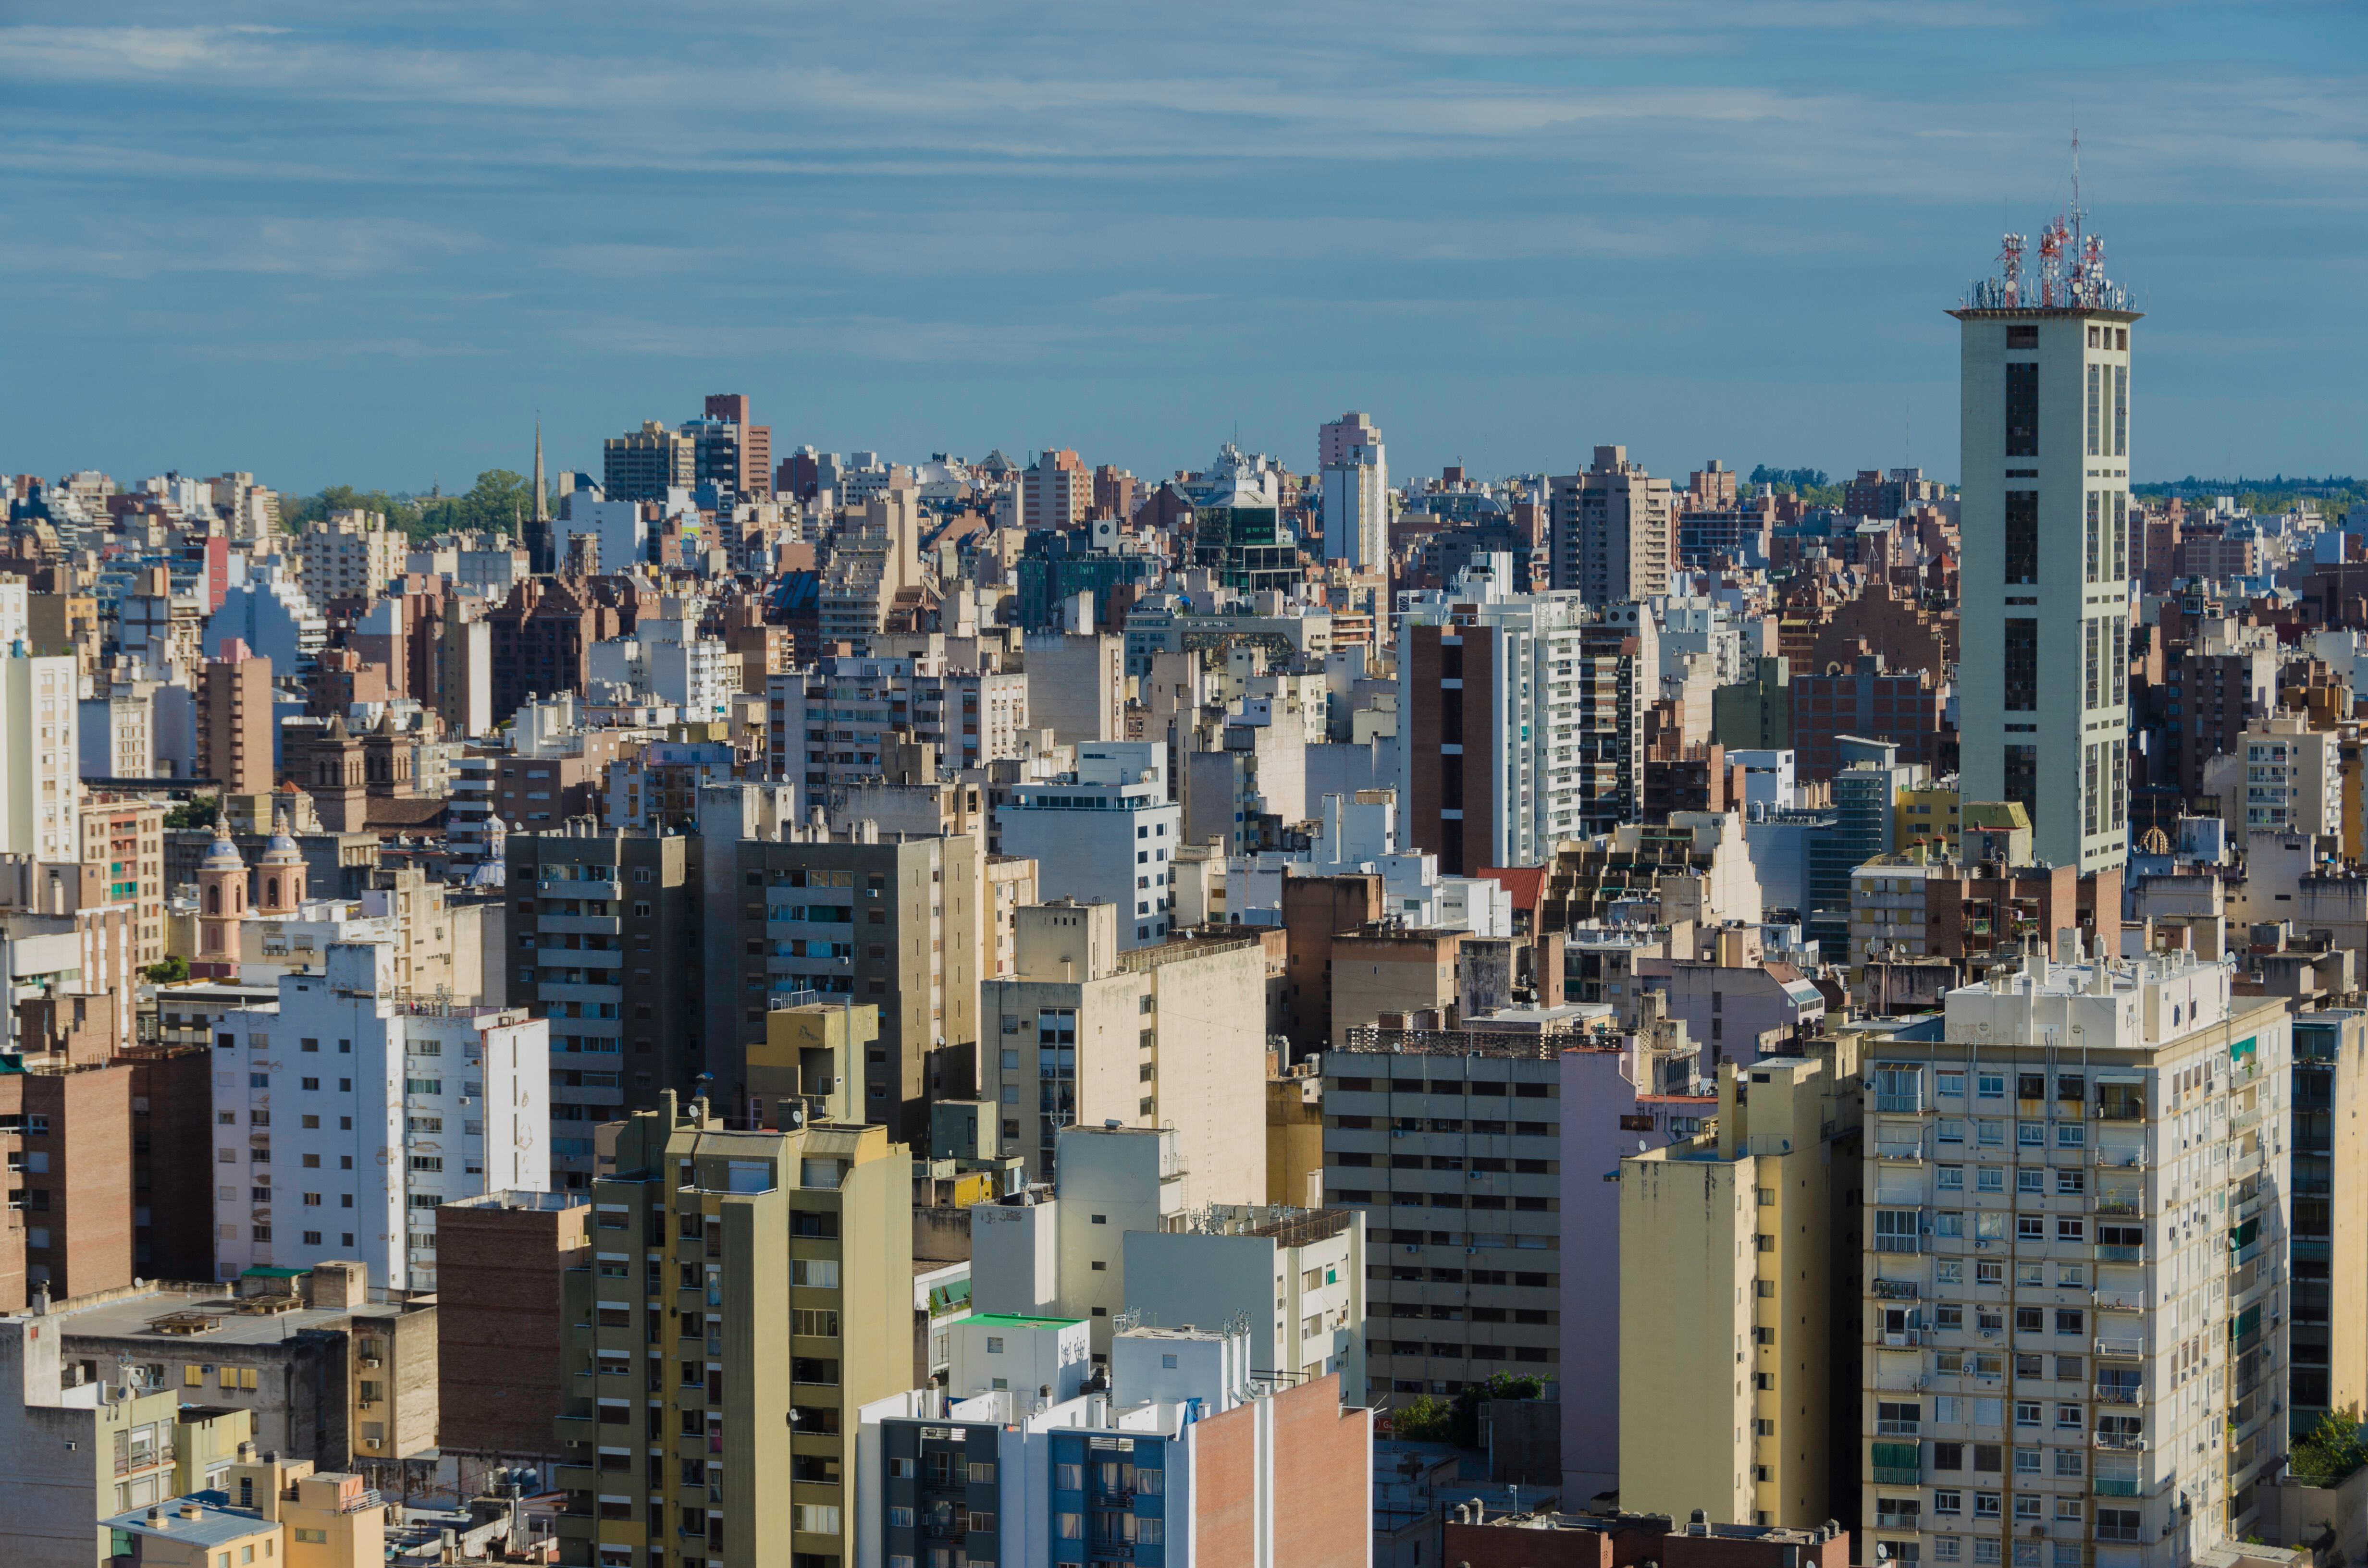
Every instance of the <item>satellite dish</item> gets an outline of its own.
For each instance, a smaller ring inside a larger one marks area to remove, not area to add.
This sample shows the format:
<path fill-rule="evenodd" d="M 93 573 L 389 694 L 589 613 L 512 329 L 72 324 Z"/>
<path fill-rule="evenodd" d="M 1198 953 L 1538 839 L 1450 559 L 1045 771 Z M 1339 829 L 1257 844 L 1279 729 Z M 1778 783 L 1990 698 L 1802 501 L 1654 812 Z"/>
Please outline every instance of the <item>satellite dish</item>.
<path fill-rule="evenodd" d="M 1646 1140 L 1640 1138 L 1637 1144 L 1639 1152 L 1647 1152 L 1648 1148 L 1648 1144 Z"/>

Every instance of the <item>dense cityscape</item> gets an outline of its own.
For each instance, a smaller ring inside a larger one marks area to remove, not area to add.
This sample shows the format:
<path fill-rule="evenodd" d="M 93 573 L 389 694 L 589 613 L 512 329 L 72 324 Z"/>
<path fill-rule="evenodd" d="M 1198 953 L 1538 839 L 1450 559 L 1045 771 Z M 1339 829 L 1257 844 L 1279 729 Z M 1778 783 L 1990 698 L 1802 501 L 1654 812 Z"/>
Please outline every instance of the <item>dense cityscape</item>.
<path fill-rule="evenodd" d="M 1612 441 L 1508 473 L 1393 474 L 1385 420 L 1312 415 L 1307 446 L 1143 477 L 1066 447 L 970 455 L 815 450 L 731 392 L 563 452 L 521 416 L 518 461 L 455 494 L 282 493 L 257 472 L 13 475 L 0 572 L 0 964 L 10 990 L 0 1084 L 0 1542 L 13 1565 L 556 1562 L 617 1568 L 1002 1568 L 1073 1563 L 1728 1568 L 2335 1568 L 2368 1540 L 2368 1267 L 2361 1220 L 2368 829 L 2359 697 L 2368 621 L 2368 496 L 2346 480 L 2134 484 L 2146 332 L 2075 205 L 1959 296 L 1961 471 L 1647 470 Z"/>

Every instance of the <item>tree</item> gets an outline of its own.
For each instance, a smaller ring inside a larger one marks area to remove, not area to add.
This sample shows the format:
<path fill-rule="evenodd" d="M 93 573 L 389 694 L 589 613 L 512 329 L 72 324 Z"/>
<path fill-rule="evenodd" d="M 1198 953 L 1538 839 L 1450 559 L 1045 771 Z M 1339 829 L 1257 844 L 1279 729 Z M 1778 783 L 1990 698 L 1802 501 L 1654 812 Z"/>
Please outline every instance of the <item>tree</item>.
<path fill-rule="evenodd" d="M 520 523 L 534 517 L 534 493 L 531 480 L 510 470 L 497 469 L 482 472 L 472 489 L 465 494 L 428 501 L 421 506 L 419 533 L 437 533 L 472 529 L 513 533 Z"/>
<path fill-rule="evenodd" d="M 212 796 L 199 796 L 183 804 L 169 808 L 164 819 L 165 827 L 183 829 L 211 827 L 218 818 L 219 801 Z"/>
<path fill-rule="evenodd" d="M 391 528 L 416 535 L 420 511 L 409 497 L 394 495 L 381 490 L 361 491 L 348 485 L 332 485 L 282 510 L 282 528 L 292 534 L 336 511 L 358 510 L 381 513 Z"/>
<path fill-rule="evenodd" d="M 2362 1429 L 2350 1411 L 2340 1414 L 2332 1411 L 2324 1414 L 2317 1426 L 2308 1434 L 2292 1442 L 2288 1466 L 2295 1479 L 2311 1487 L 2333 1487 L 2368 1462 L 2368 1442 L 2363 1442 Z"/>
<path fill-rule="evenodd" d="M 144 978 L 157 983 L 176 983 L 187 981 L 190 977 L 187 959 L 175 953 L 143 971 Z"/>
<path fill-rule="evenodd" d="M 1393 1432 L 1398 1439 L 1408 1441 L 1452 1441 L 1453 1416 L 1449 1406 L 1423 1393 L 1395 1411 L 1393 1416 Z"/>

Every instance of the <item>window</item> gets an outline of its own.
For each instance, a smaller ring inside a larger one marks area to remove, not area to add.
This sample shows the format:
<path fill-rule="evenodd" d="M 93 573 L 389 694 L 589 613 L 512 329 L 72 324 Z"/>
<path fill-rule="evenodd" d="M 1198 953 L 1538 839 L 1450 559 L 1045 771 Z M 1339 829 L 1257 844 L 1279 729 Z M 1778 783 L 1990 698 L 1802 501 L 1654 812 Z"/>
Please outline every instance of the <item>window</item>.
<path fill-rule="evenodd" d="M 2023 616 L 2004 621 L 2003 681 L 2003 706 L 2006 710 L 2017 712 L 2035 711 L 2038 684 L 2037 620 Z"/>
<path fill-rule="evenodd" d="M 1964 1187 L 1964 1167 L 1960 1165 L 1942 1165 L 1936 1168 L 1936 1187 L 1940 1191 L 1962 1191 Z"/>
<path fill-rule="evenodd" d="M 2038 365 L 2034 362 L 2014 362 L 2005 366 L 2005 455 L 2009 457 L 2037 456 Z"/>

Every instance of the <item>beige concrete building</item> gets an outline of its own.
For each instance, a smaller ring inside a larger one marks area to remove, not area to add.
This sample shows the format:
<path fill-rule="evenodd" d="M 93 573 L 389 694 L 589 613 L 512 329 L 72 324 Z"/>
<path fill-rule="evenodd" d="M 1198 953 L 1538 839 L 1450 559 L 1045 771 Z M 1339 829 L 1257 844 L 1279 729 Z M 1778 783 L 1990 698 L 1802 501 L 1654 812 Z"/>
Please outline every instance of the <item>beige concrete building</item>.
<path fill-rule="evenodd" d="M 126 1371 L 109 1362 L 110 1380 L 91 1376 L 83 1362 L 67 1354 L 57 1317 L 40 1312 L 0 1319 L 0 1449 L 11 1457 L 0 1472 L 0 1518 L 10 1568 L 86 1568 L 108 1558 L 112 1542 L 103 1521 L 109 1516 L 184 1494 L 225 1476 L 231 1454 L 252 1431 L 246 1412 L 181 1402 L 182 1394 L 136 1365 Z"/>
<path fill-rule="evenodd" d="M 406 546 L 404 536 L 388 529 L 382 514 L 356 510 L 335 511 L 294 540 L 299 585 L 314 607 L 324 608 L 333 598 L 374 598 L 403 571 Z"/>
<path fill-rule="evenodd" d="M 1942 1017 L 1868 1046 L 1865 1192 L 1862 1529 L 1892 1562 L 2117 1568 L 2199 1560 L 2257 1531 L 2266 1483 L 2287 1447 L 2284 1390 L 2291 1312 L 2287 1178 L 2293 1026 L 2283 1001 L 2232 995 L 2234 963 L 2180 953 L 2066 966 L 2032 955 L 2020 971 L 1949 992 Z"/>
<path fill-rule="evenodd" d="M 78 676 L 72 655 L 40 656 L 0 650 L 0 853 L 28 856 L 42 861 L 74 860 L 79 853 Z"/>
<path fill-rule="evenodd" d="M 860 1546 L 852 1499 L 856 1407 L 908 1388 L 913 1369 L 910 1154 L 880 1126 L 814 1125 L 796 1132 L 728 1131 L 700 1100 L 682 1108 L 667 1091 L 655 1110 L 636 1113 L 616 1129 L 615 1172 L 593 1187 L 592 1266 L 566 1278 L 568 1401 L 556 1426 L 564 1454 L 555 1478 L 569 1498 L 560 1527 L 565 1561 L 657 1568 L 694 1562 L 767 1568 L 805 1562 L 854 1562 Z"/>
<path fill-rule="evenodd" d="M 1700 1507 L 1715 1518 L 1769 1526 L 1814 1528 L 1829 1516 L 1831 1257 L 1839 1181 L 1846 1190 L 1854 1170 L 1833 1160 L 1833 1142 L 1857 1123 L 1856 1038 L 1816 1041 L 1811 1055 L 1720 1065 L 1716 1131 L 1620 1161 L 1620 1496 L 1622 1508 L 1679 1516 Z"/>
<path fill-rule="evenodd" d="M 996 855 L 987 858 L 985 879 L 987 917 L 982 924 L 982 960 L 979 972 L 983 980 L 1009 976 L 1016 971 L 1016 939 L 1018 910 L 1038 903 L 1037 862 L 1030 858 Z"/>
<path fill-rule="evenodd" d="M 135 962 L 143 967 L 163 960 L 165 949 L 163 824 L 166 806 L 160 801 L 107 798 L 85 801 L 79 815 L 82 862 L 101 865 L 109 901 L 135 903 L 137 911 L 132 937 Z"/>
<path fill-rule="evenodd" d="M 1267 1199 L 1263 1090 L 1266 1060 L 1264 956 L 1254 935 L 1178 939 L 1121 950 L 1116 905 L 1062 903 L 1018 910 L 1013 976 L 987 981 L 981 991 L 980 1096 L 999 1109 L 1001 1145 L 1026 1157 L 1031 1181 L 1055 1178 L 1055 1136 L 1066 1125 L 1174 1128 L 1197 1203 L 1258 1204 Z M 1177 1047 L 1162 1051 L 1163 1030 Z"/>
<path fill-rule="evenodd" d="M 317 1472 L 309 1461 L 283 1461 L 276 1456 L 259 1457 L 250 1440 L 215 1487 L 232 1500 L 225 1505 L 187 1496 L 102 1521 L 116 1560 L 165 1568 L 214 1568 L 285 1563 L 290 1568 L 381 1568 L 387 1559 L 386 1506 L 361 1474 L 345 1471 Z"/>
<path fill-rule="evenodd" d="M 1373 1026 L 1382 1014 L 1442 1011 L 1457 1001 L 1456 966 L 1465 933 L 1371 926 L 1331 937 L 1328 981 L 1331 994 L 1331 1047 L 1337 1051 L 1349 1046 L 1350 1030 Z"/>

